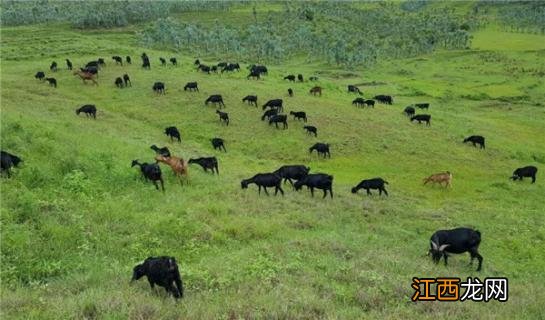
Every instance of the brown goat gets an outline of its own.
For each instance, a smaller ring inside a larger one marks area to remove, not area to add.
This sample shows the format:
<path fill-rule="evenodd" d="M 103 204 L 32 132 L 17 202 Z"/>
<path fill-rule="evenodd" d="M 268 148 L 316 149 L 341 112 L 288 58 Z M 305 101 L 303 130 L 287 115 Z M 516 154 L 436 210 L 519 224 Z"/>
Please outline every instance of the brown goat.
<path fill-rule="evenodd" d="M 451 186 L 452 174 L 448 171 L 440 173 L 434 174 L 424 179 L 424 185 L 431 181 L 433 183 L 439 183 L 441 186 L 444 181 L 445 183 L 445 187 L 447 187 Z"/>
<path fill-rule="evenodd" d="M 82 80 L 84 84 L 85 84 L 87 80 L 91 80 L 95 85 L 98 85 L 98 83 L 95 79 L 96 75 L 92 73 L 88 72 L 80 71 L 76 71 L 72 74 L 77 75 L 82 79 Z"/>
<path fill-rule="evenodd" d="M 185 177 L 188 182 L 189 177 L 188 176 L 188 163 L 182 158 L 176 157 L 174 156 L 166 157 L 162 155 L 158 155 L 155 157 L 155 161 L 164 163 L 170 166 L 176 176 L 180 179 L 180 183 L 183 184 L 182 180 L 182 176 L 186 176 Z"/>
<path fill-rule="evenodd" d="M 309 93 L 313 94 L 314 95 L 320 94 L 318 95 L 321 96 L 322 92 L 322 88 L 318 86 L 316 86 L 311 89 L 310 89 Z"/>

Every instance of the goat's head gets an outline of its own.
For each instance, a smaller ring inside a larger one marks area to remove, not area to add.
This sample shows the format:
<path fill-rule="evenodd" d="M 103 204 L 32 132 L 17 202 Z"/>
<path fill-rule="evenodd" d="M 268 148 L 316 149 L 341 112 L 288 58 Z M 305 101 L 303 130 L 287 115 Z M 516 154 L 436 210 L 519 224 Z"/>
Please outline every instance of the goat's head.
<path fill-rule="evenodd" d="M 139 164 L 138 160 L 132 160 L 131 165 L 131 167 L 135 167 L 133 166 L 139 165 Z"/>
<path fill-rule="evenodd" d="M 357 187 L 353 187 L 351 190 L 351 193 L 356 194 L 358 191 Z"/>
<path fill-rule="evenodd" d="M 248 181 L 246 180 L 242 180 L 241 183 L 241 188 L 243 189 L 247 189 L 248 187 Z"/>
<path fill-rule="evenodd" d="M 137 280 L 138 280 L 144 276 L 145 274 L 144 266 L 141 264 L 137 265 L 133 268 L 133 275 L 131 279 L 131 282 Z"/>
<path fill-rule="evenodd" d="M 431 248 L 430 249 L 428 253 L 428 257 L 430 254 L 432 258 L 435 263 L 437 264 L 440 260 L 444 253 L 444 251 L 449 245 L 450 244 L 446 244 L 440 245 L 440 246 L 433 241 L 430 241 Z"/>

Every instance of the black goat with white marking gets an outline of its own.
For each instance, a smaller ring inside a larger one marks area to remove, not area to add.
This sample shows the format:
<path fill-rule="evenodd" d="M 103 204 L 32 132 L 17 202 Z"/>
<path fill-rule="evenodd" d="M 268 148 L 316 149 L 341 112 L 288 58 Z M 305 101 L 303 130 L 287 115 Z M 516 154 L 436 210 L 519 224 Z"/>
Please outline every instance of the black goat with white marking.
<path fill-rule="evenodd" d="M 430 239 L 430 249 L 428 253 L 437 265 L 442 257 L 444 258 L 445 266 L 447 265 L 448 253 L 458 254 L 466 252 L 469 252 L 471 257 L 470 265 L 476 257 L 479 263 L 478 266 L 477 271 L 481 270 L 483 258 L 479 253 L 478 250 L 481 240 L 481 233 L 477 230 L 466 228 L 458 228 L 450 230 L 440 230 L 435 232 Z"/>

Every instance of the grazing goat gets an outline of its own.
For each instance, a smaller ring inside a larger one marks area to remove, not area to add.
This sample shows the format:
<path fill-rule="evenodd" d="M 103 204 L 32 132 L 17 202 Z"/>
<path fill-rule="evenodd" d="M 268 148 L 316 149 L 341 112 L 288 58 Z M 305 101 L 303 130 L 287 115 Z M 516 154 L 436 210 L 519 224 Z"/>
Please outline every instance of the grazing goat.
<path fill-rule="evenodd" d="M 314 188 L 323 190 L 323 198 L 327 197 L 327 191 L 329 191 L 331 199 L 333 196 L 333 189 L 332 191 L 333 176 L 325 174 L 319 173 L 317 174 L 309 174 L 297 181 L 294 185 L 295 189 L 298 191 L 303 187 L 301 186 L 306 186 L 310 189 L 312 197 L 314 197 Z"/>
<path fill-rule="evenodd" d="M 72 70 L 73 66 L 72 62 L 68 59 L 64 59 L 66 60 L 67 69 L 70 70 Z"/>
<path fill-rule="evenodd" d="M 359 95 L 363 95 L 363 94 L 359 88 L 357 86 L 353 85 L 348 85 L 348 92 L 358 93 Z"/>
<path fill-rule="evenodd" d="M 414 107 L 410 106 L 407 106 L 404 110 L 404 114 L 409 117 L 411 117 L 415 115 L 415 111 Z"/>
<path fill-rule="evenodd" d="M 84 105 L 76 110 L 76 114 L 78 115 L 82 112 L 86 114 L 87 117 L 92 116 L 95 120 L 96 118 L 96 114 L 97 110 L 95 105 L 86 104 L 88 105 Z"/>
<path fill-rule="evenodd" d="M 141 173 L 145 180 L 151 180 L 155 186 L 158 191 L 159 189 L 157 182 L 158 181 L 160 181 L 162 190 L 164 191 L 164 183 L 162 177 L 161 170 L 158 164 L 155 163 L 151 164 L 145 163 L 141 163 L 140 164 L 138 160 L 133 160 L 131 164 L 131 167 L 138 166 L 140 167 Z"/>
<path fill-rule="evenodd" d="M 318 94 L 320 97 L 322 94 L 322 88 L 318 86 L 316 86 L 312 88 L 309 91 L 309 93 L 315 96 Z"/>
<path fill-rule="evenodd" d="M 304 79 L 302 74 L 298 74 L 297 78 L 299 82 L 304 82 Z"/>
<path fill-rule="evenodd" d="M 241 189 L 247 189 L 249 184 L 256 184 L 258 187 L 258 194 L 260 194 L 262 186 L 267 195 L 269 195 L 268 190 L 267 192 L 267 187 L 275 187 L 275 194 L 276 196 L 279 190 L 283 196 L 285 191 L 282 190 L 281 185 L 282 178 L 274 173 L 265 173 L 261 174 L 257 174 L 251 178 L 247 179 L 241 181 Z"/>
<path fill-rule="evenodd" d="M 276 109 L 270 109 L 266 111 L 262 114 L 261 120 L 264 121 L 266 117 L 269 121 L 271 117 L 276 115 L 278 114 L 278 110 Z"/>
<path fill-rule="evenodd" d="M 374 100 L 368 99 L 369 100 L 365 100 L 364 103 L 366 105 L 370 107 L 374 108 L 375 102 Z"/>
<path fill-rule="evenodd" d="M 329 147 L 329 144 L 321 143 L 317 143 L 310 147 L 308 152 L 312 154 L 312 151 L 316 150 L 316 151 L 318 155 L 322 154 L 324 158 L 327 156 L 330 158 L 331 158 Z"/>
<path fill-rule="evenodd" d="M 275 108 L 279 110 L 277 111 L 282 111 L 283 109 L 283 100 L 281 99 L 273 99 L 268 101 L 262 106 L 262 110 L 264 110 L 267 108 Z"/>
<path fill-rule="evenodd" d="M 255 105 L 253 106 L 257 107 L 257 96 L 255 95 L 248 95 L 242 99 L 242 102 L 245 102 L 249 104 L 250 105 Z"/>
<path fill-rule="evenodd" d="M 512 176 L 511 179 L 515 181 L 517 180 L 521 180 L 522 181 L 524 177 L 531 177 L 532 179 L 532 183 L 535 183 L 536 179 L 536 175 L 538 170 L 538 168 L 534 166 L 525 166 L 527 167 L 518 168 L 514 171 Z"/>
<path fill-rule="evenodd" d="M 197 66 L 201 64 L 199 59 L 197 59 L 194 61 L 194 65 L 198 65 Z"/>
<path fill-rule="evenodd" d="M 203 169 L 206 173 L 208 171 L 206 170 L 211 170 L 213 174 L 214 173 L 214 169 L 219 176 L 218 162 L 216 157 L 202 157 L 200 158 L 189 159 L 188 163 L 190 164 L 194 163 L 200 165 Z"/>
<path fill-rule="evenodd" d="M 475 135 L 468 137 L 463 140 L 464 143 L 471 142 L 475 148 L 477 145 L 477 144 L 479 145 L 481 149 L 485 149 L 485 138 L 482 136 L 478 135 Z"/>
<path fill-rule="evenodd" d="M 153 291 L 155 284 L 164 288 L 168 294 L 172 294 L 176 299 L 183 298 L 184 290 L 183 283 L 180 275 L 178 266 L 174 257 L 164 256 L 159 257 L 148 257 L 143 263 L 138 265 L 133 268 L 133 274 L 131 282 L 146 276 Z"/>
<path fill-rule="evenodd" d="M 220 138 L 215 138 L 211 139 L 211 141 L 212 144 L 214 149 L 216 150 L 220 150 L 221 152 L 222 148 L 224 152 L 227 152 L 225 147 L 224 144 L 224 140 Z"/>
<path fill-rule="evenodd" d="M 363 107 L 365 104 L 365 99 L 360 97 L 357 98 L 352 101 L 352 105 L 354 105 L 358 107 Z"/>
<path fill-rule="evenodd" d="M 43 71 L 39 71 L 35 74 L 35 78 L 42 81 L 45 77 L 45 73 Z"/>
<path fill-rule="evenodd" d="M 155 82 L 152 88 L 155 93 L 160 94 L 165 94 L 165 84 L 162 82 Z"/>
<path fill-rule="evenodd" d="M 227 127 L 229 124 L 229 118 L 228 113 L 217 110 L 216 109 L 216 113 L 219 115 L 219 119 L 222 124 L 224 123 Z"/>
<path fill-rule="evenodd" d="M 288 95 L 291 97 L 293 97 L 293 90 L 290 88 L 288 88 Z"/>
<path fill-rule="evenodd" d="M 124 83 L 122 78 L 121 77 L 117 77 L 115 81 L 115 83 L 116 87 L 121 88 L 125 87 L 124 86 Z"/>
<path fill-rule="evenodd" d="M 425 122 L 427 126 L 430 126 L 431 115 L 425 114 L 418 114 L 420 115 L 415 115 L 410 118 L 410 120 L 411 122 L 418 121 L 419 124 L 421 124 L 421 122 Z"/>
<path fill-rule="evenodd" d="M 155 154 L 161 155 L 165 157 L 169 157 L 172 155 L 167 147 L 164 147 L 160 148 L 155 145 L 153 145 L 149 147 L 157 153 Z"/>
<path fill-rule="evenodd" d="M 171 138 L 171 142 L 172 141 L 177 138 L 178 142 L 181 142 L 181 136 L 179 131 L 175 126 L 172 126 L 165 128 L 164 133 Z"/>
<path fill-rule="evenodd" d="M 318 77 L 316 76 L 310 76 L 309 79 L 311 81 L 318 81 Z"/>
<path fill-rule="evenodd" d="M 125 87 L 130 86 L 132 87 L 132 84 L 129 76 L 127 75 L 129 74 L 124 74 L 123 77 L 123 79 Z"/>
<path fill-rule="evenodd" d="M 286 76 L 282 79 L 287 80 L 288 80 L 292 82 L 295 82 L 296 77 L 294 76 L 296 75 L 291 75 L 291 74 L 287 76 Z"/>
<path fill-rule="evenodd" d="M 159 58 L 159 59 L 161 63 L 162 66 L 166 66 L 166 59 L 162 57 Z"/>
<path fill-rule="evenodd" d="M 391 96 L 387 95 L 376 95 L 378 96 L 374 96 L 373 99 L 377 100 L 379 103 L 391 105 L 393 104 L 393 99 Z"/>
<path fill-rule="evenodd" d="M 267 75 L 268 74 L 268 70 L 266 66 L 262 65 L 250 65 L 250 70 L 252 73 L 263 74 Z"/>
<path fill-rule="evenodd" d="M 116 63 L 117 64 L 123 65 L 123 61 L 121 57 L 119 56 L 112 56 L 112 58 Z"/>
<path fill-rule="evenodd" d="M 252 79 L 259 80 L 261 75 L 260 73 L 255 71 L 251 71 L 249 75 L 248 74 L 247 79 L 254 78 Z"/>
<path fill-rule="evenodd" d="M 50 70 L 53 72 L 56 72 L 57 70 L 57 66 L 58 68 L 57 62 L 53 61 L 50 66 Z"/>
<path fill-rule="evenodd" d="M 199 91 L 197 82 L 188 82 L 184 87 L 184 91 Z"/>
<path fill-rule="evenodd" d="M 356 193 L 361 189 L 365 189 L 368 196 L 373 194 L 370 191 L 370 189 L 378 189 L 379 191 L 379 195 L 383 195 L 382 194 L 383 191 L 387 197 L 388 193 L 384 185 L 389 183 L 381 178 L 372 178 L 374 179 L 363 180 L 356 186 L 352 188 L 351 192 L 355 194 Z"/>
<path fill-rule="evenodd" d="M 173 66 L 177 66 L 177 58 L 173 57 L 172 56 L 169 60 Z"/>
<path fill-rule="evenodd" d="M 218 94 L 216 94 L 208 97 L 205 101 L 205 105 L 207 105 L 210 103 L 212 103 L 218 105 L 220 109 L 223 107 L 225 107 L 222 96 Z"/>
<path fill-rule="evenodd" d="M 49 85 L 54 87 L 57 88 L 57 80 L 54 78 L 45 78 L 45 79 L 49 84 Z"/>
<path fill-rule="evenodd" d="M 293 183 L 292 179 L 295 180 L 299 180 L 308 175 L 310 168 L 302 165 L 287 165 L 281 167 L 277 170 L 273 172 L 275 174 L 279 176 L 283 179 L 285 184 L 288 180 L 293 187 Z"/>
<path fill-rule="evenodd" d="M 84 69 L 87 71 L 76 71 L 72 74 L 77 75 L 82 79 L 82 80 L 85 85 L 86 83 L 86 81 L 90 80 L 91 81 L 96 85 L 98 86 L 98 82 L 95 79 L 96 76 L 97 78 L 98 73 L 93 73 L 88 69 Z"/>
<path fill-rule="evenodd" d="M 414 105 L 416 106 L 415 107 L 422 109 L 428 109 L 430 104 L 428 103 L 418 103 Z"/>
<path fill-rule="evenodd" d="M 307 134 L 314 134 L 316 138 L 317 136 L 317 128 L 314 126 L 304 126 L 303 128 L 306 130 Z"/>
<path fill-rule="evenodd" d="M 294 116 L 294 121 L 295 119 L 299 120 L 303 120 L 306 124 L 307 121 L 307 118 L 306 113 L 301 111 L 299 112 L 295 112 L 291 111 L 290 114 Z"/>
<path fill-rule="evenodd" d="M 154 159 L 158 162 L 164 163 L 170 166 L 175 175 L 179 178 L 180 184 L 184 184 L 183 183 L 182 177 L 185 177 L 187 182 L 189 178 L 188 173 L 188 164 L 184 159 L 179 157 L 173 156 L 166 157 L 162 155 L 157 155 Z"/>
<path fill-rule="evenodd" d="M 210 68 L 210 67 L 203 64 L 202 64 L 198 66 L 198 69 L 202 71 L 203 72 L 210 74 L 211 69 Z"/>
<path fill-rule="evenodd" d="M 440 183 L 438 184 L 442 185 L 444 181 L 446 187 L 450 187 L 451 185 L 452 178 L 452 174 L 448 171 L 440 173 L 434 174 L 433 174 L 428 177 L 424 179 L 424 185 L 425 185 L 429 182 L 436 183 Z"/>
<path fill-rule="evenodd" d="M 448 254 L 458 254 L 466 252 L 470 252 L 470 265 L 472 265 L 474 259 L 478 258 L 478 266 L 477 271 L 481 270 L 483 258 L 479 253 L 478 250 L 481 240 L 481 233 L 477 230 L 469 228 L 455 228 L 457 229 L 445 230 L 438 230 L 431 236 L 430 243 L 430 249 L 427 256 L 431 256 L 433 260 L 436 264 L 440 262 L 441 257 L 444 257 L 445 267 L 447 264 Z"/>
<path fill-rule="evenodd" d="M 148 56 L 144 55 L 142 57 L 142 68 L 147 69 L 151 69 L 151 66 L 150 61 Z"/>
<path fill-rule="evenodd" d="M 128 64 L 132 64 L 132 60 L 130 56 L 126 56 L 126 61 Z"/>
<path fill-rule="evenodd" d="M 14 167 L 18 167 L 19 163 L 23 162 L 23 160 L 19 157 L 10 153 L 3 151 L 0 152 L 0 157 L 1 171 L 5 171 L 7 174 L 8 178 L 11 177 L 11 168 Z"/>
<path fill-rule="evenodd" d="M 283 125 L 283 129 L 287 129 L 288 127 L 287 119 L 287 115 L 279 114 L 275 115 L 274 115 L 269 118 L 269 125 L 270 125 L 274 123 L 276 128 L 278 129 L 278 123 L 282 123 Z"/>

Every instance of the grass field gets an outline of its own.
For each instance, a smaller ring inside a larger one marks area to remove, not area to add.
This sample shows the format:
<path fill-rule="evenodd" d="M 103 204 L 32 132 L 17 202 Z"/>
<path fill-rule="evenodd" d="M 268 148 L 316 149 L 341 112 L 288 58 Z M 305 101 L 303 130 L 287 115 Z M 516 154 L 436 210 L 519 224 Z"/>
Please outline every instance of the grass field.
<path fill-rule="evenodd" d="M 6 319 L 237 319 L 241 318 L 294 319 L 387 319 L 452 317 L 458 319 L 539 319 L 543 317 L 545 227 L 543 217 L 545 189 L 541 172 L 535 184 L 507 180 L 515 168 L 532 164 L 545 171 L 544 36 L 508 33 L 491 28 L 475 33 L 471 50 L 442 52 L 411 59 L 387 61 L 367 70 L 341 70 L 327 65 L 307 65 L 298 60 L 270 67 L 270 74 L 260 81 L 246 80 L 246 70 L 234 74 L 208 75 L 195 72 L 192 56 L 139 48 L 132 29 L 86 32 L 74 31 L 63 25 L 2 28 L 1 95 L 1 149 L 20 155 L 26 163 L 10 178 L 1 180 L 1 318 Z M 509 302 L 410 303 L 412 277 L 509 277 Z M 300 164 L 334 175 L 334 199 L 311 198 L 307 191 L 295 192 L 286 184 L 284 197 L 258 196 L 256 188 L 241 191 L 240 180 L 288 164 Z M 198 167 L 191 167 L 189 186 L 180 187 L 168 167 L 164 167 L 166 193 L 156 192 L 152 184 L 141 182 L 137 168 L 130 168 L 131 159 L 152 161 L 151 144 L 164 145 L 185 158 L 214 155 L 220 159 L 220 176 L 207 175 Z M 482 232 L 483 271 L 475 272 L 466 254 L 450 258 L 448 267 L 433 264 L 425 255 L 433 231 L 461 226 L 475 227 Z M 133 265 L 152 255 L 173 255 L 179 260 L 187 296 L 178 303 L 162 294 L 154 295 L 145 281 L 129 284 Z M 305 110 L 319 131 L 318 139 L 306 135 L 301 124 L 290 119 L 288 130 L 276 130 L 258 119 L 263 111 L 240 102 L 246 94 L 258 94 L 260 105 L 270 98 L 284 98 L 287 111 Z M 100 73 L 100 86 L 84 85 L 63 67 L 67 56 L 78 66 L 102 56 L 108 64 Z M 373 109 L 357 109 L 350 104 L 354 96 L 345 92 L 346 84 L 359 84 L 366 97 L 391 93 L 396 101 L 392 106 L 378 105 Z M 352 195 L 349 190 L 362 179 L 377 176 L 388 179 L 390 197 Z M 403 107 L 414 102 L 431 102 L 432 127 L 413 125 L 402 114 Z M 232 123 L 221 127 L 213 108 L 202 106 L 207 96 L 223 94 Z M 310 82 L 290 84 L 281 79 L 289 73 L 319 76 L 323 97 L 309 96 Z M 451 190 L 422 185 L 423 177 L 447 169 L 455 176 Z M 57 90 L 32 78 L 37 70 L 47 71 L 53 59 L 62 67 L 55 75 L 59 83 Z M 314 142 L 330 142 L 333 157 L 324 161 L 306 151 Z M 99 111 L 96 122 L 74 114 L 75 108 L 87 103 L 96 104 Z M 465 136 L 479 134 L 488 138 L 486 151 L 460 143 Z M 181 129 L 183 143 L 171 143 L 161 131 L 172 124 Z M 131 76 L 133 88 L 116 89 L 112 81 L 126 72 Z M 213 151 L 208 139 L 217 136 L 226 139 L 227 154 Z M 111 55 L 132 55 L 133 66 L 114 66 Z M 180 67 L 159 67 L 158 57 L 178 56 Z M 152 71 L 141 70 L 138 56 L 145 50 L 152 59 Z M 150 90 L 154 81 L 165 81 L 168 94 L 158 97 Z M 188 81 L 198 81 L 200 93 L 183 92 L 182 87 Z M 218 61 L 218 57 L 199 57 L 210 64 Z M 295 90 L 295 98 L 287 97 L 288 86 Z"/>

